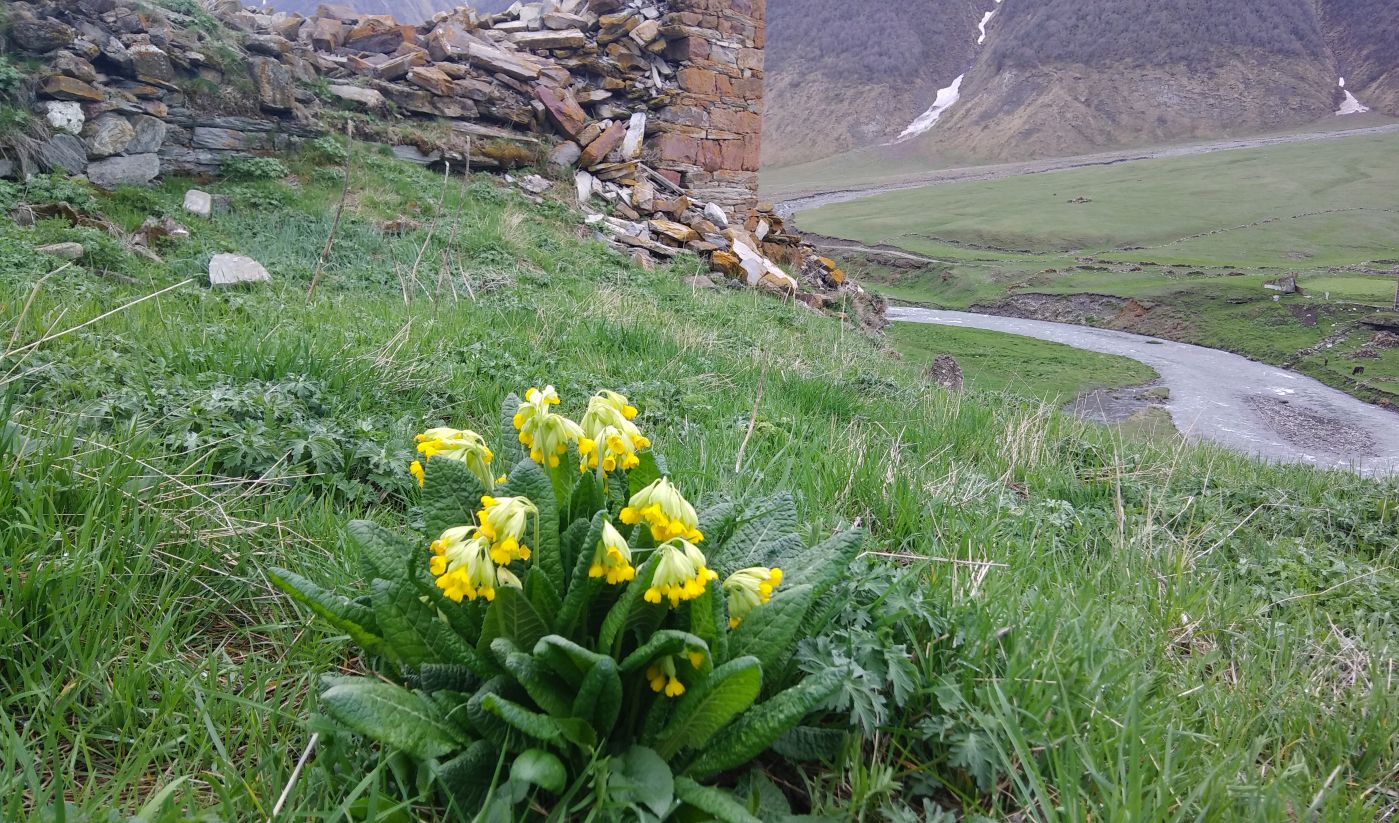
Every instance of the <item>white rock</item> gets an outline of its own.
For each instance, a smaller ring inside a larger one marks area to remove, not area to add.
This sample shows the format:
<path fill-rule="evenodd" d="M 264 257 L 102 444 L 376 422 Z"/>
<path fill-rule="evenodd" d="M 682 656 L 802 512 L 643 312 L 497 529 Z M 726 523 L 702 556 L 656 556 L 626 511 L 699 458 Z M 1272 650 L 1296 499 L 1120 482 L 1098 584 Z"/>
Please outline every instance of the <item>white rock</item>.
<path fill-rule="evenodd" d="M 196 189 L 192 189 L 186 192 L 183 203 L 184 210 L 203 218 L 209 218 L 212 213 L 212 197 L 209 193 Z"/>
<path fill-rule="evenodd" d="M 575 181 L 578 203 L 582 204 L 586 203 L 592 196 L 596 181 L 594 177 L 589 173 L 585 171 L 578 171 L 575 176 Z"/>
<path fill-rule="evenodd" d="M 647 120 L 646 112 L 637 112 L 631 116 L 627 131 L 622 143 L 621 153 L 623 160 L 630 161 L 638 158 L 642 150 Z"/>
<path fill-rule="evenodd" d="M 72 261 L 80 259 L 86 251 L 80 243 L 72 242 L 62 242 L 38 247 L 36 251 L 42 254 L 53 256 Z"/>
<path fill-rule="evenodd" d="M 80 102 L 47 101 L 43 104 L 45 111 L 45 118 L 51 127 L 57 130 L 76 135 L 82 131 L 85 123 L 85 119 Z"/>
<path fill-rule="evenodd" d="M 519 181 L 519 186 L 526 191 L 537 195 L 542 194 L 549 189 L 551 185 L 549 181 L 541 176 L 537 175 L 527 175 Z"/>
<path fill-rule="evenodd" d="M 721 229 L 729 227 L 729 222 L 727 216 L 718 204 L 710 203 L 705 206 L 704 213 L 706 218 Z"/>
<path fill-rule="evenodd" d="M 362 105 L 368 108 L 378 109 L 386 106 L 386 98 L 377 90 L 347 85 L 330 85 L 328 91 L 332 94 L 342 99 Z"/>
<path fill-rule="evenodd" d="M 217 254 L 210 260 L 209 269 L 210 284 L 216 286 L 252 282 L 271 281 L 271 276 L 261 264 L 249 257 L 229 254 Z"/>

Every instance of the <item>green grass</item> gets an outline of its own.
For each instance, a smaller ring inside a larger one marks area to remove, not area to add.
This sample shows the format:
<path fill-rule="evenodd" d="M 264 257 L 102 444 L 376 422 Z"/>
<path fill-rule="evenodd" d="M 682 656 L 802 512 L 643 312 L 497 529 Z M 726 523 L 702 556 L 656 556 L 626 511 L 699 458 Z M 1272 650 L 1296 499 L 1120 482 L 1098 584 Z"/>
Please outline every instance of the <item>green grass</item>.
<path fill-rule="evenodd" d="M 889 332 L 895 347 L 914 363 L 930 363 L 940 355 L 951 355 L 962 365 L 967 386 L 992 393 L 1004 392 L 1039 399 L 1051 404 L 1067 403 L 1088 390 L 1142 385 L 1159 376 L 1144 364 L 1128 358 L 1089 352 L 1060 344 L 995 332 L 935 325 L 899 323 Z"/>
<path fill-rule="evenodd" d="M 1399 171 L 1385 159 L 1399 149 L 1399 135 L 1380 135 L 1124 164 L 1017 178 L 904 191 L 802 213 L 802 228 L 873 244 L 891 244 L 942 261 L 919 270 L 900 270 L 846 255 L 852 273 L 894 299 L 960 310 L 989 305 L 1012 295 L 1105 295 L 1137 300 L 1154 308 L 1151 315 L 1121 328 L 1224 349 L 1268 362 L 1294 366 L 1326 383 L 1369 400 L 1399 403 L 1399 349 L 1380 350 L 1377 358 L 1353 356 L 1373 335 L 1354 332 L 1343 343 L 1311 356 L 1308 351 L 1349 330 L 1366 314 L 1392 305 L 1395 289 L 1399 255 L 1399 214 L 1390 194 L 1399 180 Z M 1262 285 L 1286 273 L 1298 273 L 1305 294 L 1275 299 Z M 1115 324 L 1116 317 L 1088 318 L 1095 324 Z"/>
<path fill-rule="evenodd" d="M 8 414 L 0 454 L 0 792 L 0 819 L 105 820 L 152 804 L 147 819 L 266 820 L 314 732 L 323 733 L 279 820 L 431 819 L 393 764 L 315 717 L 319 675 L 364 670 L 347 640 L 273 591 L 265 570 L 280 565 L 332 588 L 349 589 L 359 569 L 341 536 L 348 518 L 411 521 L 416 490 L 405 470 L 414 431 L 443 422 L 494 434 L 501 395 L 550 381 L 573 403 L 602 385 L 627 392 L 690 497 L 792 490 L 813 538 L 854 520 L 871 530 L 870 549 L 835 612 L 867 616 L 844 630 L 860 642 L 800 650 L 806 662 L 859 653 L 865 683 L 846 708 L 862 718 L 882 705 L 884 721 L 847 739 L 844 756 L 797 771 L 771 764 L 800 812 L 903 820 L 928 803 L 998 818 L 1142 820 L 1381 819 L 1392 811 L 1399 738 L 1396 505 L 1399 485 L 1254 462 L 1212 449 L 1134 444 L 1017 394 L 975 390 L 955 397 L 928 386 L 921 368 L 836 320 L 750 292 L 696 292 L 681 282 L 698 260 L 647 273 L 578 234 L 576 215 L 555 204 L 535 205 L 486 178 L 448 186 L 442 223 L 428 240 L 442 181 L 423 171 L 362 151 L 353 198 L 316 299 L 305 298 L 338 190 L 337 171 L 290 159 L 297 183 L 217 183 L 235 208 L 209 222 L 189 220 L 193 238 L 154 261 L 108 248 L 108 273 L 80 266 L 58 272 L 30 246 L 78 233 L 54 224 L 0 230 L 0 324 Z M 126 228 L 178 207 L 186 180 L 100 197 L 99 208 Z M 211 253 L 248 252 L 269 265 L 273 284 L 215 292 L 197 280 Z M 409 213 L 429 224 L 403 238 L 382 235 L 378 220 Z M 132 303 L 193 276 L 196 282 Z"/>

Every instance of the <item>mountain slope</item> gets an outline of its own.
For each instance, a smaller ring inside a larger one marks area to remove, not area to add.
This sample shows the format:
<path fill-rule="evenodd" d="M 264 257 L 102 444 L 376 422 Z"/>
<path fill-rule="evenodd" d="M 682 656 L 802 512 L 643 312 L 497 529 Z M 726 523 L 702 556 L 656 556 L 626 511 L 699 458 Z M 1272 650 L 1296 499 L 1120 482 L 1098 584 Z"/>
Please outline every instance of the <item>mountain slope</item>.
<path fill-rule="evenodd" d="M 976 25 L 986 11 L 996 7 L 992 0 L 867 0 L 854 10 L 848 0 L 783 0 L 769 4 L 763 157 L 764 165 L 783 165 L 802 162 L 893 139 L 935 100 L 938 89 L 972 62 L 979 33 Z"/>
<path fill-rule="evenodd" d="M 1369 108 L 1394 116 L 1399 116 L 1399 13 L 1393 0 L 1319 0 L 1318 5 L 1323 32 L 1335 56 L 1341 76 L 1345 78 L 1347 88 Z"/>

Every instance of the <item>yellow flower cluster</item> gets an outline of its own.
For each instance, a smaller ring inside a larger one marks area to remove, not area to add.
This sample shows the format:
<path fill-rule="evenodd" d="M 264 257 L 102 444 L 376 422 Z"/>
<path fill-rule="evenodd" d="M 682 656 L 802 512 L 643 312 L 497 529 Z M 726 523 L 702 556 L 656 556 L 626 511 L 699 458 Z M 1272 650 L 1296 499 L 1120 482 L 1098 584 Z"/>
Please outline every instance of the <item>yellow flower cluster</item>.
<path fill-rule="evenodd" d="M 446 597 L 458 603 L 464 599 L 493 601 L 499 588 L 504 587 L 522 588 L 520 580 L 506 568 L 497 565 L 491 558 L 491 542 L 482 536 L 471 536 L 471 527 L 463 526 L 447 530 L 431 546 L 430 570 L 436 578 L 436 583 Z"/>
<path fill-rule="evenodd" d="M 631 551 L 625 540 L 610 522 L 605 521 L 601 538 L 596 546 L 594 555 L 588 571 L 589 577 L 594 579 L 605 578 L 609 585 L 615 585 L 635 579 L 636 571 L 631 562 Z"/>
<path fill-rule="evenodd" d="M 729 628 L 735 628 L 756 607 L 769 602 L 773 592 L 782 582 L 783 572 L 779 568 L 752 567 L 733 573 L 723 584 L 723 589 L 728 594 Z"/>
<path fill-rule="evenodd" d="M 634 494 L 627 505 L 619 514 L 623 524 L 634 525 L 646 521 L 654 539 L 658 542 L 681 538 L 691 543 L 703 542 L 704 536 L 698 529 L 698 519 L 695 509 L 666 478 L 662 477 Z"/>
<path fill-rule="evenodd" d="M 586 437 L 579 440 L 580 472 L 601 468 L 604 474 L 635 468 L 640 462 L 636 452 L 652 444 L 632 421 L 639 413 L 622 394 L 603 390 L 590 400 L 588 409 L 580 423 Z"/>
<path fill-rule="evenodd" d="M 440 427 L 431 429 L 416 436 L 417 449 L 425 461 L 437 457 L 463 462 L 482 483 L 487 490 L 493 489 L 496 479 L 489 468 L 494 456 L 482 437 L 474 431 Z M 423 463 L 415 460 L 410 466 L 410 472 L 422 487 L 425 481 L 425 473 Z"/>
<path fill-rule="evenodd" d="M 710 581 L 717 579 L 718 574 L 707 567 L 707 560 L 701 551 L 692 543 L 682 538 L 675 538 L 658 547 L 659 558 L 652 580 L 652 584 L 643 595 L 648 603 L 659 604 L 668 599 L 671 608 L 678 607 L 680 602 L 692 600 L 702 595 Z"/>
<path fill-rule="evenodd" d="M 657 693 L 664 693 L 666 697 L 676 698 L 684 694 L 686 690 L 679 678 L 674 655 L 660 658 L 649 667 L 646 672 L 646 678 L 652 690 Z M 704 661 L 704 652 L 690 651 L 685 655 L 694 668 L 698 669 Z"/>
<path fill-rule="evenodd" d="M 521 402 L 513 418 L 513 425 L 519 432 L 519 441 L 530 450 L 530 457 L 537 463 L 553 468 L 559 467 L 561 456 L 567 453 L 568 442 L 578 443 L 584 436 L 583 430 L 578 424 L 562 415 L 554 413 L 553 407 L 562 402 L 554 386 L 547 386 L 543 391 L 533 387 L 527 391 L 525 400 Z"/>
<path fill-rule="evenodd" d="M 477 516 L 478 525 L 476 535 L 489 541 L 491 545 L 490 554 L 493 561 L 500 565 L 507 565 L 515 560 L 528 561 L 531 555 L 529 547 L 522 542 L 528 523 L 528 517 L 532 515 L 537 518 L 538 510 L 531 501 L 523 497 L 499 497 L 483 496 L 481 502 L 483 507 Z"/>

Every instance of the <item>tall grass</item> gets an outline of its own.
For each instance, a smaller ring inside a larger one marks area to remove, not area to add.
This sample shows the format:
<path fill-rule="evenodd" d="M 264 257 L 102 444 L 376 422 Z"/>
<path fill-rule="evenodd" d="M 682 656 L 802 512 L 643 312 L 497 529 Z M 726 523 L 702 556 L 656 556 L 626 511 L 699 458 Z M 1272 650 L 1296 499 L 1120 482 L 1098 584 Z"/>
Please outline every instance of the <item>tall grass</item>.
<path fill-rule="evenodd" d="M 431 220 L 442 182 L 386 162 L 362 164 L 383 196 L 349 214 L 323 291 L 309 304 L 304 291 L 329 225 L 311 208 L 336 186 L 301 168 L 301 189 L 269 189 L 278 204 L 235 207 L 157 264 L 131 263 L 135 286 L 69 269 L 34 289 L 33 269 L 0 274 L 0 339 L 20 345 L 80 324 L 195 272 L 215 248 L 250 250 L 274 270 L 270 287 L 222 293 L 187 285 L 44 345 L 10 374 L 7 440 L 0 456 L 0 818 L 53 815 L 63 801 L 90 815 L 166 800 L 166 813 L 206 811 L 226 819 L 267 818 L 314 729 L 327 734 L 289 795 L 283 819 L 390 818 L 402 793 L 393 769 L 313 720 L 317 675 L 357 669 L 349 644 L 272 593 L 263 570 L 277 564 L 334 587 L 354 578 L 339 527 L 355 515 L 399 522 L 414 517 L 405 461 L 412 432 L 443 421 L 495 435 L 498 397 L 546 381 L 576 400 L 604 385 L 631 395 L 692 497 L 793 490 L 813 531 L 858 521 L 874 535 L 859 578 L 898 566 L 928 611 L 899 625 L 918 677 L 900 712 L 849 750 L 860 756 L 809 773 L 814 810 L 899 815 L 897 797 L 1001 817 L 1045 819 L 1374 819 L 1393 812 L 1396 762 L 1395 485 L 1256 463 L 1212 450 L 1135 444 L 1011 394 L 950 395 L 924 384 L 921 371 L 837 320 L 744 291 L 696 292 L 679 281 L 697 262 L 647 274 L 578 235 L 566 213 L 475 182 L 460 202 L 452 187 L 444 220 L 461 218 L 458 244 L 433 247 L 431 279 L 402 280 L 425 236 L 384 237 L 374 221 L 416 208 Z M 155 193 L 119 195 L 108 211 L 129 226 L 150 209 L 173 209 L 183 189 L 173 182 Z"/>

